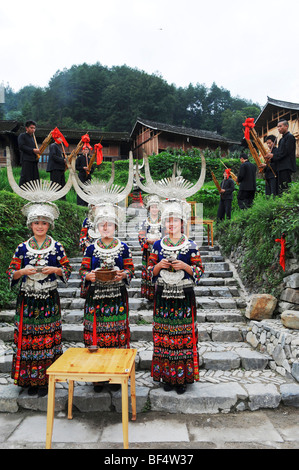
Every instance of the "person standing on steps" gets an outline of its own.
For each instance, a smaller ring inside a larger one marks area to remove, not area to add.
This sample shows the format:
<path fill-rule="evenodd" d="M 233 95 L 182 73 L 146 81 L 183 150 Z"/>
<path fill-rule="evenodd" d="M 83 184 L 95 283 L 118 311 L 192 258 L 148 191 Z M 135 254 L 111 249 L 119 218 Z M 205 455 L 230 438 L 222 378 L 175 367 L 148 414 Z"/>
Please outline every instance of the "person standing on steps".
<path fill-rule="evenodd" d="M 167 236 L 154 243 L 153 250 L 150 256 L 148 269 L 156 286 L 155 293 L 153 319 L 153 338 L 154 346 L 151 372 L 154 380 L 158 382 L 162 381 L 166 392 L 176 389 L 178 394 L 183 394 L 186 390 L 187 385 L 199 380 L 197 343 L 198 337 L 196 317 L 196 304 L 194 290 L 194 285 L 198 285 L 204 271 L 199 251 L 195 242 L 187 238 L 183 231 L 183 224 L 187 222 L 190 207 L 187 202 L 170 199 L 161 204 L 162 208 L 162 223 L 166 230 Z"/>
<path fill-rule="evenodd" d="M 144 199 L 148 212 L 148 216 L 142 223 L 139 231 L 138 238 L 142 251 L 142 262 L 141 285 L 141 297 L 145 298 L 152 301 L 154 297 L 154 286 L 149 278 L 147 269 L 149 256 L 152 250 L 153 245 L 156 240 L 161 238 L 161 223 L 160 202 L 160 198 L 155 195 L 150 195 Z"/>
<path fill-rule="evenodd" d="M 71 180 L 64 189 L 44 187 L 41 181 L 34 182 L 34 186 L 22 190 L 14 181 L 10 163 L 8 169 L 8 176 L 10 184 L 15 192 L 29 202 L 23 207 L 22 212 L 27 218 L 27 227 L 32 230 L 32 235 L 27 241 L 20 243 L 16 249 L 8 268 L 7 273 L 11 287 L 20 284 L 16 305 L 14 343 L 15 351 L 12 364 L 12 377 L 16 385 L 26 388 L 29 395 L 45 396 L 47 394 L 48 378 L 46 373 L 47 369 L 62 353 L 62 339 L 61 312 L 59 294 L 57 288 L 58 279 L 66 283 L 71 273 L 71 267 L 63 246 L 48 234 L 48 230 L 54 228 L 54 222 L 59 216 L 58 207 L 51 201 L 59 199 L 71 188 Z"/>
<path fill-rule="evenodd" d="M 93 242 L 86 247 L 79 272 L 81 279 L 81 297 L 85 298 L 83 326 L 84 330 L 84 346 L 97 346 L 101 348 L 130 348 L 129 309 L 127 288 L 134 274 L 134 267 L 131 252 L 128 246 L 115 236 L 115 231 L 119 228 L 125 217 L 125 212 L 118 204 L 127 198 L 131 190 L 133 182 L 133 155 L 130 151 L 128 181 L 125 188 L 117 187 L 109 187 L 105 184 L 97 186 L 97 191 L 85 192 L 81 187 L 78 181 L 78 175 L 71 169 L 73 185 L 78 195 L 91 206 L 95 207 L 94 220 L 88 234 Z M 95 383 L 94 392 L 101 392 L 103 388 L 103 383 Z M 118 389 L 119 385 L 111 385 L 112 390 Z"/>
<path fill-rule="evenodd" d="M 220 198 L 217 215 L 217 220 L 224 220 L 226 215 L 226 219 L 231 219 L 231 212 L 233 196 L 233 193 L 235 189 L 235 185 L 233 180 L 230 175 L 230 169 L 225 169 L 223 176 L 224 179 L 221 183 L 221 191 Z"/>

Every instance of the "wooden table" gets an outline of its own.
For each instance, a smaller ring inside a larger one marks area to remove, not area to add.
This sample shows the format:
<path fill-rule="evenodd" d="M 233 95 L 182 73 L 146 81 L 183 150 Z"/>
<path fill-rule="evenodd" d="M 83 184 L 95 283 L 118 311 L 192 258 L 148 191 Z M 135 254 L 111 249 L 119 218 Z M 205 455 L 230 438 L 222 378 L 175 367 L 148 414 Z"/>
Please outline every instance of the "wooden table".
<path fill-rule="evenodd" d="M 128 381 L 130 377 L 131 389 L 132 420 L 136 420 L 136 402 L 135 379 L 135 358 L 137 351 L 134 349 L 100 349 L 96 352 L 91 353 L 85 348 L 70 348 L 46 370 L 49 376 L 48 393 L 47 421 L 46 444 L 47 449 L 51 448 L 55 406 L 55 382 L 69 382 L 68 405 L 68 419 L 72 419 L 72 412 L 74 381 L 93 382 L 109 381 L 110 383 L 121 384 L 122 402 L 122 415 L 123 437 L 124 448 L 128 449 Z"/>

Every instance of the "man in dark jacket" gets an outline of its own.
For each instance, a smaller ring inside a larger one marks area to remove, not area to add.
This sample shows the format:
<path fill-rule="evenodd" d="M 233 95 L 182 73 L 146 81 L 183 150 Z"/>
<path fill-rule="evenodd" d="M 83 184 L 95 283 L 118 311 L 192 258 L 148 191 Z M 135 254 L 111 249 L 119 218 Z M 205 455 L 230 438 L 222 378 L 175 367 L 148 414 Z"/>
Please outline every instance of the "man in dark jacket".
<path fill-rule="evenodd" d="M 94 166 L 91 167 L 90 171 L 88 171 L 88 167 L 90 160 L 89 154 L 89 150 L 86 146 L 86 148 L 83 148 L 82 153 L 77 157 L 76 162 L 76 169 L 78 172 L 78 176 L 79 178 L 83 183 L 87 181 L 91 180 L 91 175 L 94 171 Z M 88 206 L 87 202 L 83 201 L 77 194 L 77 204 L 83 206 Z"/>
<path fill-rule="evenodd" d="M 274 155 L 272 152 L 266 155 L 266 159 L 268 158 L 272 167 L 272 162 L 276 164 L 278 176 L 278 194 L 280 194 L 288 189 L 289 184 L 291 181 L 291 174 L 296 171 L 296 141 L 294 136 L 288 130 L 289 126 L 288 121 L 284 120 L 278 122 L 277 128 L 282 137 L 279 142 L 278 149 Z"/>
<path fill-rule="evenodd" d="M 33 135 L 34 135 L 36 128 L 36 122 L 30 120 L 25 123 L 25 128 L 26 132 L 19 135 L 18 140 L 18 144 L 20 152 L 21 174 L 20 178 L 19 185 L 20 186 L 29 181 L 39 180 L 38 163 L 38 159 L 39 149 L 36 147 Z"/>
<path fill-rule="evenodd" d="M 50 145 L 49 150 L 49 158 L 46 171 L 50 173 L 50 180 L 59 184 L 63 187 L 65 186 L 65 167 L 66 163 L 65 158 L 62 152 L 62 145 L 55 142 Z"/>
<path fill-rule="evenodd" d="M 274 160 L 271 160 L 271 162 L 269 161 L 271 168 L 265 164 L 261 164 L 264 168 L 265 184 L 265 193 L 267 197 L 271 195 L 276 196 L 278 193 L 278 185 L 277 166 Z M 273 135 L 269 135 L 266 139 L 266 143 L 268 147 L 270 152 L 275 156 L 278 149 L 277 150 L 276 144 L 277 138 Z"/>
<path fill-rule="evenodd" d="M 231 219 L 231 209 L 233 197 L 233 192 L 235 189 L 235 185 L 230 175 L 230 169 L 226 169 L 223 174 L 224 179 L 221 183 L 221 191 L 220 198 L 217 215 L 217 219 L 220 221 L 225 219 L 225 215 L 227 219 Z"/>
<path fill-rule="evenodd" d="M 238 199 L 238 204 L 241 209 L 246 209 L 252 206 L 255 194 L 256 188 L 256 166 L 248 161 L 248 157 L 244 152 L 240 156 L 241 165 L 239 171 L 238 177 L 237 179 L 239 184 Z"/>

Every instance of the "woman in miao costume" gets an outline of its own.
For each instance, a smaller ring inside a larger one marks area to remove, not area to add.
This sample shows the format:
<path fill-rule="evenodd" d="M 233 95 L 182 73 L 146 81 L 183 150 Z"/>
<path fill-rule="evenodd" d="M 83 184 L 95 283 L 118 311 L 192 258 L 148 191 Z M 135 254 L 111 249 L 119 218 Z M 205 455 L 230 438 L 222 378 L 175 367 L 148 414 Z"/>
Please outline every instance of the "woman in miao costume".
<path fill-rule="evenodd" d="M 169 391 L 175 388 L 178 394 L 184 393 L 187 385 L 199 380 L 197 341 L 198 340 L 194 286 L 198 284 L 204 271 L 199 251 L 195 242 L 187 238 L 183 229 L 190 215 L 190 206 L 185 199 L 200 189 L 203 184 L 205 176 L 205 161 L 202 156 L 202 166 L 201 175 L 197 183 L 193 185 L 181 177 L 175 177 L 175 168 L 172 178 L 168 178 L 155 184 L 148 173 L 147 180 L 147 186 L 141 189 L 154 192 L 160 196 L 166 198 L 161 204 L 162 218 L 162 227 L 165 227 L 166 235 L 154 244 L 149 260 L 149 265 L 148 269 L 156 286 L 154 302 L 153 323 L 153 340 L 154 346 L 151 372 L 154 381 L 163 382 L 165 391 Z"/>
<path fill-rule="evenodd" d="M 145 298 L 152 301 L 154 297 L 154 285 L 153 285 L 147 269 L 148 265 L 149 256 L 152 250 L 153 245 L 155 241 L 161 238 L 161 222 L 160 199 L 157 195 L 150 195 L 144 198 L 148 213 L 147 217 L 142 223 L 139 231 L 138 238 L 142 251 L 142 262 L 141 285 L 141 297 Z"/>
<path fill-rule="evenodd" d="M 48 234 L 48 230 L 54 227 L 54 222 L 59 216 L 59 211 L 57 207 L 52 201 L 65 196 L 72 184 L 71 178 L 62 189 L 58 184 L 47 181 L 40 181 L 28 182 L 20 188 L 15 182 L 12 174 L 9 151 L 8 149 L 8 178 L 13 190 L 20 196 L 29 201 L 24 207 L 22 212 L 27 218 L 27 227 L 33 231 L 33 236 L 18 246 L 7 271 L 11 287 L 20 282 L 20 289 L 17 297 L 16 308 L 14 342 L 16 350 L 13 357 L 12 370 L 12 377 L 16 385 L 28 388 L 28 394 L 43 396 L 47 394 L 48 379 L 46 373 L 47 368 L 62 354 L 61 312 L 59 295 L 57 290 L 58 278 L 66 283 L 71 273 L 71 268 L 63 246 Z"/>
<path fill-rule="evenodd" d="M 127 197 L 132 187 L 133 163 L 132 155 L 130 155 L 130 164 L 128 184 L 125 189 L 115 185 L 95 193 L 83 191 L 77 183 L 75 174 L 73 174 L 73 184 L 80 197 L 96 206 L 94 229 L 90 231 L 94 242 L 87 247 L 84 253 L 80 269 L 81 281 L 81 291 L 86 300 L 84 308 L 84 340 L 85 346 L 96 345 L 101 348 L 130 348 L 129 311 L 128 294 L 126 288 L 129 284 L 134 274 L 134 269 L 131 252 L 128 246 L 115 237 L 115 231 L 124 220 L 124 210 L 116 204 Z M 103 278 L 99 279 L 98 274 L 105 274 L 105 269 L 115 270 L 115 277 L 107 282 Z M 94 390 L 99 393 L 104 387 L 100 384 L 94 384 Z M 111 389 L 118 389 L 119 385 L 113 385 Z"/>
<path fill-rule="evenodd" d="M 79 246 L 83 254 L 88 246 L 94 241 L 91 235 L 93 229 L 96 207 L 94 204 L 89 204 L 89 209 L 87 217 L 83 221 L 80 233 L 79 240 Z M 77 179 L 77 184 L 82 188 L 80 189 L 86 190 L 95 194 L 100 192 L 104 189 L 108 188 L 113 184 L 115 175 L 114 162 L 112 162 L 112 169 L 111 176 L 108 182 L 94 178 L 90 181 L 86 183 L 80 181 L 79 176 Z M 72 161 L 72 167 L 75 172 L 75 158 Z"/>

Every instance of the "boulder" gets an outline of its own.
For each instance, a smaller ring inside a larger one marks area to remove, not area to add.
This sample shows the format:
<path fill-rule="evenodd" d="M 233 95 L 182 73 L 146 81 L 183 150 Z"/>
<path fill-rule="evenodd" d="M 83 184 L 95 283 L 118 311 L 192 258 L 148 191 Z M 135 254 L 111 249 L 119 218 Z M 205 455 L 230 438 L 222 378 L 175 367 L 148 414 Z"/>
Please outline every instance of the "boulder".
<path fill-rule="evenodd" d="M 277 299 L 273 296 L 269 294 L 254 294 L 251 298 L 249 303 L 246 309 L 245 316 L 252 320 L 260 320 L 267 319 L 271 318 L 277 304 Z"/>
<path fill-rule="evenodd" d="M 287 328 L 294 329 L 299 329 L 299 311 L 291 310 L 285 310 L 281 315 L 281 321 L 283 325 Z"/>

